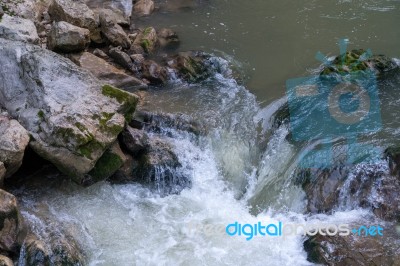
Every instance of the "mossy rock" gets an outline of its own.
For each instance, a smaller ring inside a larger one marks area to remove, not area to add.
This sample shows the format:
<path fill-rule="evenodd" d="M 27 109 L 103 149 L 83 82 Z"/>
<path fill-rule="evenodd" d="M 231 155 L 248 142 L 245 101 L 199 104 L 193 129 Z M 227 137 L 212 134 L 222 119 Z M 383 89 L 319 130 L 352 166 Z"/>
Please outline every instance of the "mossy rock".
<path fill-rule="evenodd" d="M 106 179 L 112 176 L 117 170 L 121 168 L 126 160 L 126 158 L 119 146 L 116 142 L 111 148 L 106 151 L 103 155 L 97 162 L 95 166 L 89 173 L 90 179 L 89 183 L 84 185 L 89 185 L 92 183 Z"/>
<path fill-rule="evenodd" d="M 108 97 L 116 99 L 121 105 L 121 106 L 118 111 L 119 112 L 123 114 L 125 118 L 128 123 L 132 120 L 133 113 L 135 112 L 138 101 L 138 97 L 135 95 L 125 91 L 119 89 L 110 85 L 104 85 L 102 88 L 102 94 Z M 117 129 L 115 128 L 111 130 L 114 130 L 119 131 L 118 133 L 122 131 L 122 127 Z M 100 123 L 104 123 L 104 119 L 107 119 L 107 117 L 103 118 L 101 118 Z"/>
<path fill-rule="evenodd" d="M 361 56 L 367 52 L 362 49 L 355 50 L 349 51 L 342 55 L 337 56 L 333 61 L 331 65 L 327 66 L 321 71 L 320 75 L 341 74 L 346 74 L 359 71 L 373 70 L 377 74 L 381 74 L 392 70 L 398 68 L 398 65 L 391 59 L 383 55 L 374 55 L 366 60 L 362 60 Z"/>

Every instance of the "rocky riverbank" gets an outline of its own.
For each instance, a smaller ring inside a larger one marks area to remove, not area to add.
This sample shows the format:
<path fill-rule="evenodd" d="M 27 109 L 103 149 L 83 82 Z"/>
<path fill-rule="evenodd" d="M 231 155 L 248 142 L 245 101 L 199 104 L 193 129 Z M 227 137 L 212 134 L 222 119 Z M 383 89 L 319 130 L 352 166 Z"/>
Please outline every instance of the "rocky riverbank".
<path fill-rule="evenodd" d="M 166 28 L 156 29 L 152 27 L 137 29 L 130 26 L 134 18 L 151 14 L 154 10 L 154 2 L 150 0 L 128 1 L 110 1 L 99 7 L 89 1 L 52 0 L 46 1 L 2 2 L 0 10 L 0 87 L 0 185 L 22 181 L 21 174 L 14 175 L 22 165 L 23 170 L 34 164 L 53 165 L 65 176 L 84 186 L 109 178 L 113 182 L 144 182 L 154 187 L 156 172 L 165 166 L 172 171 L 164 173 L 164 184 L 153 188 L 163 195 L 174 193 L 191 186 L 191 180 L 184 176 L 176 178 L 172 172 L 181 166 L 169 143 L 148 134 L 166 125 L 195 134 L 202 134 L 203 130 L 199 124 L 182 115 L 156 114 L 136 111 L 139 100 L 138 91 L 151 86 L 160 86 L 176 79 L 192 82 L 207 78 L 217 67 L 207 54 L 200 52 L 173 53 L 180 43 L 176 32 Z M 85 253 L 67 229 L 48 228 L 45 235 L 35 230 L 32 221 L 24 220 L 20 212 L 16 197 L 0 189 L 1 228 L 0 235 L 0 265 L 11 265 L 18 262 L 24 265 L 86 265 Z M 24 156 L 26 149 L 30 155 Z"/>

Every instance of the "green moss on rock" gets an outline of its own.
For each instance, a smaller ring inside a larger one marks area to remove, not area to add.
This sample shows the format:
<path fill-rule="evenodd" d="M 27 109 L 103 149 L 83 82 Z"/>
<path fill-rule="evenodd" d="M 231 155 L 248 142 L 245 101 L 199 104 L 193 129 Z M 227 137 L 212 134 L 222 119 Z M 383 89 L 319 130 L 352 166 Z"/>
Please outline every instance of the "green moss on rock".
<path fill-rule="evenodd" d="M 124 162 L 119 155 L 116 154 L 109 150 L 107 150 L 103 155 L 97 162 L 94 168 L 89 173 L 89 175 L 93 178 L 95 182 L 101 180 L 103 180 L 109 177 L 113 174 L 122 166 Z"/>
<path fill-rule="evenodd" d="M 123 114 L 127 122 L 129 122 L 132 120 L 132 116 L 136 109 L 136 108 L 138 101 L 138 97 L 133 94 L 127 92 L 114 87 L 110 85 L 104 85 L 102 88 L 102 94 L 111 98 L 113 98 L 117 100 L 121 105 L 120 109 L 118 111 Z"/>

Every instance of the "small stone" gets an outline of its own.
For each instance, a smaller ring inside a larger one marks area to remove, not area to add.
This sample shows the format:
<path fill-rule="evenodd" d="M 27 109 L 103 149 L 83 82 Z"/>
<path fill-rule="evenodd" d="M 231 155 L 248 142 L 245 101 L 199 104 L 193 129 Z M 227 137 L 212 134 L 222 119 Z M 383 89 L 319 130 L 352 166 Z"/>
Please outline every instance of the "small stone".
<path fill-rule="evenodd" d="M 93 54 L 99 57 L 104 59 L 108 59 L 109 58 L 107 54 L 103 51 L 97 48 L 93 51 Z"/>
<path fill-rule="evenodd" d="M 179 46 L 180 42 L 177 33 L 172 30 L 167 28 L 163 28 L 157 32 L 158 38 L 158 39 L 160 46 L 166 48 L 171 49 L 175 49 Z"/>
<path fill-rule="evenodd" d="M 131 70 L 133 66 L 133 63 L 129 55 L 122 51 L 123 50 L 119 47 L 117 47 L 110 49 L 109 52 L 110 57 L 114 59 L 116 63 L 127 69 Z"/>

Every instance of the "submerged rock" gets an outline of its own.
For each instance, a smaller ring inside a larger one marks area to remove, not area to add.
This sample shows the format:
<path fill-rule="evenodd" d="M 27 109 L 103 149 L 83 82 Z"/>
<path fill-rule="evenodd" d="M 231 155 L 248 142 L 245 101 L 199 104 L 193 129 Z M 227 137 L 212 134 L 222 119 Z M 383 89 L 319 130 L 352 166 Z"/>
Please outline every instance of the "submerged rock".
<path fill-rule="evenodd" d="M 17 254 L 24 238 L 26 234 L 26 232 L 23 218 L 22 217 L 17 203 L 17 199 L 11 194 L 4 191 L 0 189 L 0 252 L 7 252 L 13 254 Z"/>
<path fill-rule="evenodd" d="M 144 61 L 141 67 L 142 74 L 142 78 L 148 80 L 151 85 L 160 85 L 164 84 L 168 81 L 169 77 L 168 70 L 164 67 L 152 60 L 146 60 L 148 61 Z"/>
<path fill-rule="evenodd" d="M 0 61 L 9 63 L 5 66 L 0 67 L 0 77 L 2 81 L 0 104 L 8 110 L 11 116 L 16 118 L 27 129 L 31 136 L 30 146 L 42 157 L 50 161 L 63 172 L 73 177 L 76 182 L 81 183 L 83 176 L 89 172 L 108 147 L 115 141 L 125 124 L 125 120 L 130 121 L 138 100 L 137 96 L 102 83 L 87 72 L 83 71 L 69 60 L 50 51 L 34 46 L 0 39 Z M 25 73 L 21 77 L 20 73 Z"/>
<path fill-rule="evenodd" d="M 25 19 L 17 17 L 12 17 L 6 14 L 4 14 L 0 20 L 0 38 L 8 39 L 9 40 L 20 41 L 29 43 L 38 44 L 39 42 L 39 38 L 36 27 L 32 21 Z"/>
<path fill-rule="evenodd" d="M 168 49 L 175 49 L 179 46 L 180 42 L 179 38 L 177 34 L 177 33 L 170 29 L 166 28 L 163 28 L 158 31 L 157 32 L 158 37 L 158 41 L 161 47 Z"/>
<path fill-rule="evenodd" d="M 7 116 L 0 113 L 0 160 L 1 164 L 0 169 L 0 181 L 4 177 L 9 177 L 16 172 L 19 168 L 21 166 L 25 150 L 29 142 L 29 137 L 28 133 L 17 121 L 12 119 Z"/>
<path fill-rule="evenodd" d="M 89 45 L 90 41 L 90 34 L 89 30 L 75 26 L 66 22 L 57 22 L 53 24 L 53 25 L 48 36 L 48 40 L 47 45 L 49 49 L 54 51 L 70 53 L 71 52 L 78 52 L 83 50 Z"/>
<path fill-rule="evenodd" d="M 133 76 L 127 74 L 123 71 L 113 66 L 103 59 L 96 56 L 92 54 L 87 52 L 82 53 L 69 56 L 72 61 L 81 67 L 89 71 L 98 78 L 108 84 L 110 84 L 119 88 L 127 89 L 144 88 L 148 86 L 142 81 L 138 79 Z"/>

